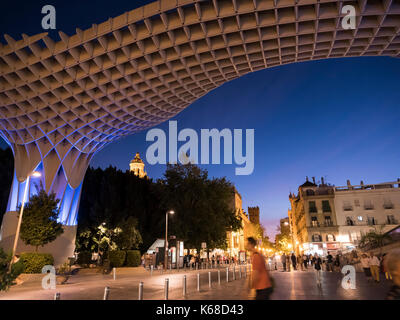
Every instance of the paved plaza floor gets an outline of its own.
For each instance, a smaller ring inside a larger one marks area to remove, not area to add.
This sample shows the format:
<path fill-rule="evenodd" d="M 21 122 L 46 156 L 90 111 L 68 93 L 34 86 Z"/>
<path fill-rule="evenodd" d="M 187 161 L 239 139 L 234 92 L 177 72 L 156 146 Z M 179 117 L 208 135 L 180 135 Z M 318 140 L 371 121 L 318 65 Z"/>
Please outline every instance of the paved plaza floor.
<path fill-rule="evenodd" d="M 61 300 L 102 300 L 105 286 L 110 287 L 109 300 L 137 300 L 139 283 L 143 281 L 143 299 L 148 300 L 164 300 L 165 278 L 169 278 L 169 299 L 188 300 L 244 300 L 251 299 L 254 293 L 248 286 L 249 274 L 245 277 L 243 268 L 240 276 L 238 268 L 235 268 L 235 280 L 233 280 L 233 269 L 230 268 L 228 282 L 226 280 L 226 269 L 220 269 L 220 285 L 218 281 L 218 273 L 216 269 L 193 271 L 174 270 L 162 274 L 158 271 L 154 271 L 152 275 L 142 268 L 122 268 L 117 270 L 116 281 L 111 274 L 105 275 L 86 270 L 82 270 L 75 275 L 71 276 L 66 284 L 57 286 L 55 290 L 43 290 L 41 284 L 43 275 L 35 275 L 29 280 L 19 285 L 14 286 L 7 292 L 0 292 L 0 300 L 52 300 L 56 292 L 60 292 Z M 270 299 L 277 300 L 377 300 L 384 299 L 392 283 L 382 277 L 381 283 L 368 283 L 363 273 L 356 273 L 356 289 L 343 290 L 341 283 L 343 275 L 335 272 L 323 272 L 321 289 L 317 286 L 315 274 L 313 270 L 292 272 L 273 271 L 269 274 L 275 279 L 276 287 Z M 183 278 L 185 274 L 187 279 L 187 295 L 183 296 Z M 200 291 L 197 287 L 197 273 L 200 273 Z M 211 287 L 209 287 L 209 271 L 211 275 Z"/>

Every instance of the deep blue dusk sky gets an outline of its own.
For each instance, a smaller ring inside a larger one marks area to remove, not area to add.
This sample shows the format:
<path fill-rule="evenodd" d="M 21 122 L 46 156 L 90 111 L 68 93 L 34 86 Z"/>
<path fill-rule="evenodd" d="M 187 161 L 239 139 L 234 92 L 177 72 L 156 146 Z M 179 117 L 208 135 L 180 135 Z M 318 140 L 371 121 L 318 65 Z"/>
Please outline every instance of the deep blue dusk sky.
<path fill-rule="evenodd" d="M 362 180 L 367 183 L 373 183 L 396 180 L 400 175 L 399 165 L 400 161 L 400 60 L 386 57 L 364 57 L 324 60 L 288 65 L 249 74 L 226 84 L 204 96 L 174 118 L 178 123 L 178 129 L 191 128 L 199 132 L 201 128 L 255 129 L 255 170 L 251 176 L 235 176 L 235 165 L 214 165 L 204 166 L 211 176 L 225 176 L 235 184 L 243 199 L 243 207 L 246 212 L 248 206 L 260 206 L 261 218 L 270 235 L 274 231 L 280 218 L 287 216 L 289 191 L 295 192 L 306 176 L 325 177 L 328 182 L 337 185 L 345 185 L 348 178 L 356 185 Z M 71 35 L 77 27 L 84 29 L 148 2 L 119 0 L 107 1 L 71 1 L 15 1 L 2 6 L 0 34 L 8 33 L 18 40 L 23 32 L 29 35 L 43 32 L 40 25 L 42 16 L 40 12 L 43 5 L 52 3 L 57 11 L 57 29 Z M 92 162 L 92 167 L 113 165 L 125 170 L 137 151 L 144 155 L 147 148 L 151 143 L 145 141 L 146 131 L 122 139 L 99 152 Z M 146 170 L 151 178 L 162 177 L 165 167 L 147 165 Z M 168 122 L 158 126 L 168 132 Z M 53 39 L 58 39 L 52 32 Z"/>

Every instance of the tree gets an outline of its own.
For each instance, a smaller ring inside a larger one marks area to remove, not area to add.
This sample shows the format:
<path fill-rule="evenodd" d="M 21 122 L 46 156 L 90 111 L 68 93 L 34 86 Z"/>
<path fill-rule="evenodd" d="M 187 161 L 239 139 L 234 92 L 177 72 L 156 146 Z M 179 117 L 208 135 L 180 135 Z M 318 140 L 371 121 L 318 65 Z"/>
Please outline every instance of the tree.
<path fill-rule="evenodd" d="M 378 228 L 371 229 L 367 234 L 362 235 L 359 245 L 359 246 L 363 248 L 367 248 L 367 247 L 371 249 L 374 248 L 381 248 L 391 240 L 391 236 L 388 233 L 384 232 L 384 228 L 385 227 L 381 226 Z"/>
<path fill-rule="evenodd" d="M 39 246 L 42 246 L 55 240 L 63 231 L 62 224 L 57 221 L 59 211 L 58 204 L 59 200 L 55 198 L 57 196 L 53 193 L 47 194 L 42 185 L 38 189 L 38 194 L 31 197 L 25 205 L 22 219 L 20 235 L 25 244 L 35 246 L 35 251 L 37 252 Z"/>
<path fill-rule="evenodd" d="M 234 192 L 234 188 L 232 184 L 224 178 L 217 178 L 209 179 L 207 171 L 189 163 L 185 165 L 176 164 L 167 166 L 167 169 L 164 175 L 164 179 L 158 182 L 163 186 L 163 202 L 164 210 L 173 209 L 176 214 L 171 218 L 169 234 L 174 235 L 179 239 L 185 240 L 187 247 L 196 248 L 199 252 L 202 242 L 206 242 L 209 249 L 218 248 L 225 248 L 227 244 L 226 239 L 227 231 L 237 231 L 241 226 L 241 221 L 236 215 L 233 209 L 230 205 Z"/>
<path fill-rule="evenodd" d="M 276 250 L 280 251 L 289 252 L 291 251 L 292 241 L 290 234 L 290 229 L 289 227 L 285 227 L 281 228 L 282 227 L 278 226 L 277 229 L 278 232 L 275 237 L 275 244 Z"/>
<path fill-rule="evenodd" d="M 122 221 L 118 226 L 122 231 L 116 235 L 115 241 L 119 249 L 126 250 L 138 249 L 139 245 L 143 242 L 141 235 L 137 228 L 138 224 L 138 220 L 130 216 Z"/>
<path fill-rule="evenodd" d="M 15 280 L 18 276 L 18 275 L 22 273 L 24 268 L 22 261 L 20 260 L 12 265 L 11 270 L 10 272 L 9 267 L 9 265 L 11 261 L 12 257 L 12 254 L 7 254 L 2 250 L 4 249 L 0 248 L 0 291 L 7 291 L 11 285 L 13 285 Z"/>

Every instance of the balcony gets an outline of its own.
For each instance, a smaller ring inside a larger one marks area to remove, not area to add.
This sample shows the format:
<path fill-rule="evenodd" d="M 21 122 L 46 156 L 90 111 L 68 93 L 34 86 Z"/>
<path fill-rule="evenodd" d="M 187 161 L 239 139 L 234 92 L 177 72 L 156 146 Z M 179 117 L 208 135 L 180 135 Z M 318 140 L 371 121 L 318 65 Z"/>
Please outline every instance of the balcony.
<path fill-rule="evenodd" d="M 325 221 L 324 226 L 327 227 L 332 227 L 333 225 L 333 221 Z"/>
<path fill-rule="evenodd" d="M 387 224 L 392 225 L 396 225 L 400 223 L 396 220 L 398 219 L 392 218 L 388 218 L 387 220 Z"/>
<path fill-rule="evenodd" d="M 383 208 L 388 210 L 389 209 L 394 209 L 394 205 L 391 203 L 385 203 L 383 206 Z"/>
<path fill-rule="evenodd" d="M 353 206 L 343 206 L 343 210 L 346 211 L 353 211 Z"/>
<path fill-rule="evenodd" d="M 374 210 L 374 206 L 372 205 L 365 205 L 364 208 L 366 210 Z"/>

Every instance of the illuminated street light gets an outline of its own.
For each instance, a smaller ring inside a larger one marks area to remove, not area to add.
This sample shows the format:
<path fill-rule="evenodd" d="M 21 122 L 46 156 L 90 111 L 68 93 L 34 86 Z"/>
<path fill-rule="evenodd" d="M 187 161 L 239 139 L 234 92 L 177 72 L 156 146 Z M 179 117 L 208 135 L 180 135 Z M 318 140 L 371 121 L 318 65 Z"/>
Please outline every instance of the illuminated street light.
<path fill-rule="evenodd" d="M 171 215 L 175 213 L 173 210 L 170 210 L 166 212 L 166 222 L 165 239 L 165 244 L 164 261 L 164 269 L 167 270 L 168 256 L 168 214 L 172 214 Z"/>
<path fill-rule="evenodd" d="M 13 246 L 12 257 L 9 268 L 10 272 L 14 260 L 15 254 L 17 247 L 22 219 L 24 207 L 26 200 L 27 193 L 30 181 L 30 177 L 40 177 L 41 173 L 37 171 L 33 171 L 27 176 L 25 188 L 23 197 L 19 216 L 16 233 Z"/>

